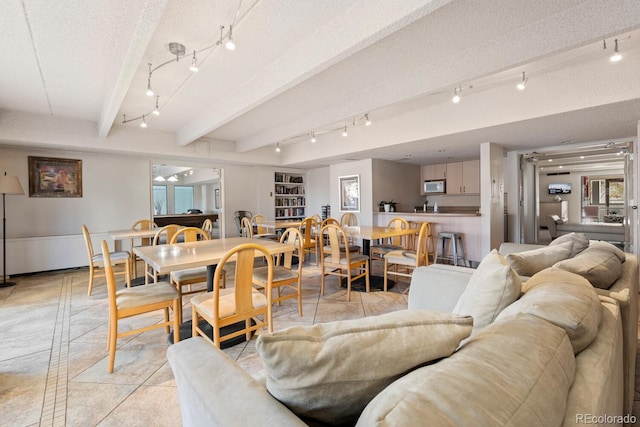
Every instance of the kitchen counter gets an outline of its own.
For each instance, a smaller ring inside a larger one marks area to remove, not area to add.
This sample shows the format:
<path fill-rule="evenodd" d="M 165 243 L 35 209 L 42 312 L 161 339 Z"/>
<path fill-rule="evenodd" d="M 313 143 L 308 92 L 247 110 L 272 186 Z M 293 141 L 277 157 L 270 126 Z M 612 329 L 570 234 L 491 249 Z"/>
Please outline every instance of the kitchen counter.
<path fill-rule="evenodd" d="M 427 221 L 431 223 L 432 233 L 435 236 L 442 231 L 462 233 L 466 255 L 468 260 L 472 261 L 472 265 L 476 266 L 486 254 L 482 255 L 481 244 L 482 238 L 481 215 L 474 212 L 442 213 L 424 212 L 420 211 L 418 212 L 377 212 L 373 214 L 373 219 L 374 225 L 382 226 L 386 226 L 391 219 L 395 217 L 401 217 L 411 222 L 422 222 Z"/>

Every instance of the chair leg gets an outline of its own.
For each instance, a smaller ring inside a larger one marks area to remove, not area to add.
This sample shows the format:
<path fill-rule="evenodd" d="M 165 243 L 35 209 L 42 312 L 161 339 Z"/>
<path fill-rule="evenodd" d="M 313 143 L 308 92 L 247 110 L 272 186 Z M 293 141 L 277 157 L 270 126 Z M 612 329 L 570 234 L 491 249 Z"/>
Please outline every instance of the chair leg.
<path fill-rule="evenodd" d="M 369 269 L 370 267 L 368 259 L 365 264 L 365 274 L 366 292 L 369 293 L 370 291 L 370 280 Z"/>
<path fill-rule="evenodd" d="M 91 264 L 89 267 L 89 277 L 88 292 L 88 296 L 91 296 L 92 292 L 93 283 L 95 275 L 94 268 L 95 267 Z"/>
<path fill-rule="evenodd" d="M 192 306 L 192 337 L 196 337 L 199 335 L 198 330 L 198 323 L 199 321 L 197 312 L 195 306 Z"/>
<path fill-rule="evenodd" d="M 166 324 L 165 329 L 165 333 L 169 334 L 170 332 L 169 319 L 170 321 L 169 314 L 169 309 L 170 308 L 166 307 L 164 309 L 164 319 Z"/>
<path fill-rule="evenodd" d="M 128 258 L 125 262 L 125 276 L 128 289 L 129 288 L 131 288 L 131 284 L 130 265 L 130 261 Z"/>
<path fill-rule="evenodd" d="M 351 290 L 351 272 L 348 268 L 347 273 L 347 298 L 348 302 L 350 302 Z M 341 277 L 339 276 L 338 276 L 339 278 Z"/>
<path fill-rule="evenodd" d="M 174 326 L 174 330 L 173 334 L 174 336 L 174 343 L 178 343 L 180 340 L 180 327 L 181 319 L 179 319 L 177 314 L 179 310 L 181 314 L 181 303 L 177 297 L 173 302 L 173 310 L 174 320 L 173 322 Z"/>
<path fill-rule="evenodd" d="M 116 347 L 117 337 L 117 324 L 118 322 L 117 318 L 109 318 L 108 343 L 109 356 L 108 363 L 108 373 L 113 373 L 115 358 Z"/>
<path fill-rule="evenodd" d="M 388 261 L 385 257 L 384 260 L 384 274 L 383 272 L 384 280 L 384 291 L 386 292 L 388 288 Z"/>

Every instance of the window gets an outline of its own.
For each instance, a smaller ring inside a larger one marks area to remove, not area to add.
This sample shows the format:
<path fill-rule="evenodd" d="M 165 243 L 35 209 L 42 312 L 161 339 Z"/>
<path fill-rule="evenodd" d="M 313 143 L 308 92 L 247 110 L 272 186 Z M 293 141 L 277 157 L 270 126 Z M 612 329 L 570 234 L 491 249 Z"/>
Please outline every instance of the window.
<path fill-rule="evenodd" d="M 154 215 L 162 215 L 167 214 L 167 187 L 162 185 L 153 185 L 153 197 Z"/>
<path fill-rule="evenodd" d="M 175 208 L 174 213 L 186 213 L 188 210 L 193 208 L 194 198 L 194 191 L 193 186 L 174 186 L 174 193 L 175 199 L 174 204 Z"/>

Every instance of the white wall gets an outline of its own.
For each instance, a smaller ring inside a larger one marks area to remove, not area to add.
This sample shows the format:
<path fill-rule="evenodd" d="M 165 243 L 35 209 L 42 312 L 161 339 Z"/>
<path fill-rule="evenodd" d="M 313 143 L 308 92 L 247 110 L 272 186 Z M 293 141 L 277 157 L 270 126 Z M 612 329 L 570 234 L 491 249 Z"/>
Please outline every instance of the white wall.
<path fill-rule="evenodd" d="M 307 195 L 307 207 L 306 212 L 308 217 L 309 216 L 316 214 L 322 215 L 322 206 L 331 203 L 330 167 L 323 167 L 309 170 L 307 173 L 307 183 L 306 187 Z"/>
<path fill-rule="evenodd" d="M 372 197 L 373 203 L 372 210 L 375 212 L 379 211 L 379 203 L 382 201 L 393 201 L 397 203 L 396 208 L 396 212 L 413 212 L 415 207 L 421 205 L 424 201 L 424 196 L 419 195 L 420 181 L 420 166 L 386 160 L 372 159 Z"/>

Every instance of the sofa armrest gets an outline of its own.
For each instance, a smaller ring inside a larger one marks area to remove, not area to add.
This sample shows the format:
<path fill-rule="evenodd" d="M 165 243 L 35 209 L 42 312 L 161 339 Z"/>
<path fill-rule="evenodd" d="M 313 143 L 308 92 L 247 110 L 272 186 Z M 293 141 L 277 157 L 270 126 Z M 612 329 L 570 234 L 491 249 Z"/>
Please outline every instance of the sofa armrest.
<path fill-rule="evenodd" d="M 175 377 L 184 426 L 272 425 L 305 426 L 303 422 L 286 407 L 270 395 L 264 387 L 249 375 L 225 354 L 200 337 L 184 340 L 168 348 L 167 357 Z"/>
<path fill-rule="evenodd" d="M 434 264 L 426 267 L 420 267 L 414 270 L 411 281 L 408 300 L 408 308 L 440 311 L 445 312 L 452 312 L 460 296 L 466 287 L 472 274 L 476 270 L 469 268 L 438 264 Z"/>
<path fill-rule="evenodd" d="M 547 223 L 548 230 L 552 239 L 558 237 L 557 227 L 557 223 L 552 218 L 548 218 Z"/>
<path fill-rule="evenodd" d="M 510 254 L 515 253 L 523 252 L 525 251 L 537 249 L 545 247 L 546 245 L 533 244 L 515 243 L 509 242 L 505 242 L 500 245 L 499 249 L 499 253 L 505 257 Z"/>

